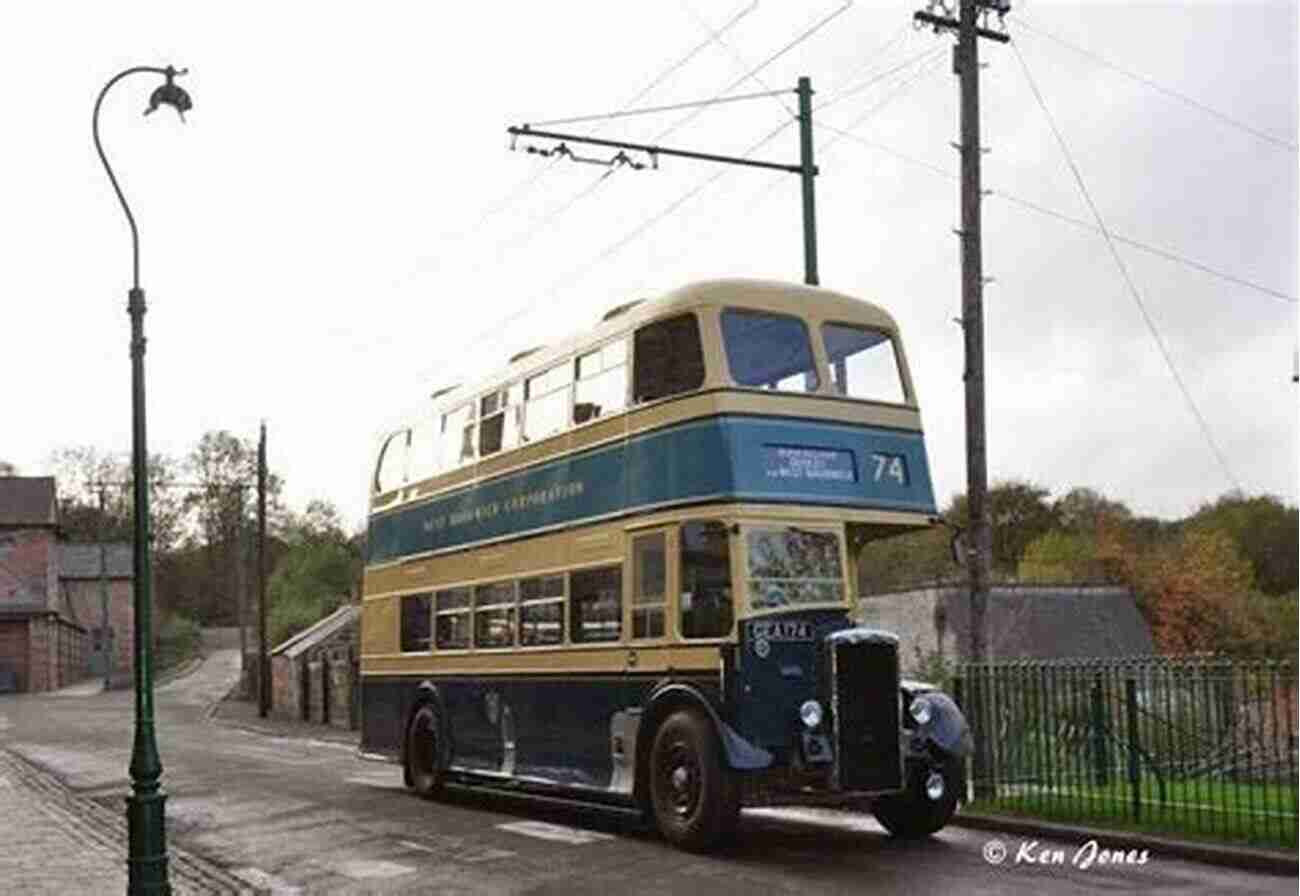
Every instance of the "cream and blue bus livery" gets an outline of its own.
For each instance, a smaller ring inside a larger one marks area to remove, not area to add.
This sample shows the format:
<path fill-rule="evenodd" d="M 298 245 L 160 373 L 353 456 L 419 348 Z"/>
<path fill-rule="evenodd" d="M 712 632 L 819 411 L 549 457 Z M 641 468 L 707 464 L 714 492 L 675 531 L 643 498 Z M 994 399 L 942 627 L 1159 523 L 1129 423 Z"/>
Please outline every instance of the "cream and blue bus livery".
<path fill-rule="evenodd" d="M 830 290 L 755 280 L 721 280 L 693 284 L 659 297 L 614 308 L 592 331 L 560 345 L 520 353 L 492 378 L 435 393 L 426 413 L 383 438 L 373 472 L 362 622 L 362 748 L 401 759 L 408 788 L 431 798 L 447 783 L 575 797 L 640 808 L 672 843 L 690 849 L 705 849 L 732 833 L 741 806 L 805 803 L 865 805 L 896 836 L 924 836 L 945 825 L 955 811 L 970 734 L 954 701 L 928 685 L 900 680 L 897 637 L 850 621 L 860 550 L 868 541 L 931 526 L 935 509 L 918 405 L 896 324 L 881 308 Z"/>

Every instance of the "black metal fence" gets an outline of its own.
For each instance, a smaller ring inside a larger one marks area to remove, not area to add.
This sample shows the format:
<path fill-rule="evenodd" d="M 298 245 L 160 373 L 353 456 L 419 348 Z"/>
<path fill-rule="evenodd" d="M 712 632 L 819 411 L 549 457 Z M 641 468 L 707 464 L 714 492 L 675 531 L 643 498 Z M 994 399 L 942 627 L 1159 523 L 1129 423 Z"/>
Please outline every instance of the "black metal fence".
<path fill-rule="evenodd" d="M 1175 656 L 1079 661 L 1029 661 L 962 665 L 953 682 L 954 694 L 975 727 L 977 748 L 971 764 L 972 809 L 1032 815 L 1049 819 L 1293 849 L 1297 846 L 1297 681 L 1295 663 Z"/>

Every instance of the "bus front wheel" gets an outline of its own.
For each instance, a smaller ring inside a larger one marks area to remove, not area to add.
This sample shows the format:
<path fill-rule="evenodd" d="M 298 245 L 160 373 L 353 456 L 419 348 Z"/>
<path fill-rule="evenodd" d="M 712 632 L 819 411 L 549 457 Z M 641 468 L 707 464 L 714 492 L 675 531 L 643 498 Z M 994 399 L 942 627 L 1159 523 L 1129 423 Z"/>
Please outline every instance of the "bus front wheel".
<path fill-rule="evenodd" d="M 735 777 L 723 764 L 721 745 L 713 726 L 701 713 L 690 710 L 679 710 L 668 717 L 658 729 L 654 737 L 649 766 L 650 801 L 656 824 L 663 836 L 675 845 L 688 850 L 704 850 L 716 845 L 734 832 L 739 812 L 739 787 Z"/>
<path fill-rule="evenodd" d="M 907 789 L 902 793 L 881 798 L 874 804 L 873 813 L 877 819 L 893 836 L 903 839 L 916 839 L 929 836 L 944 827 L 955 814 L 963 786 L 962 766 L 960 760 L 950 759 L 936 767 L 923 763 L 908 763 Z"/>
<path fill-rule="evenodd" d="M 415 793 L 424 798 L 435 798 L 442 789 L 444 774 L 442 760 L 442 732 L 436 707 L 431 704 L 424 704 L 413 715 L 407 729 L 405 748 L 406 777 Z"/>

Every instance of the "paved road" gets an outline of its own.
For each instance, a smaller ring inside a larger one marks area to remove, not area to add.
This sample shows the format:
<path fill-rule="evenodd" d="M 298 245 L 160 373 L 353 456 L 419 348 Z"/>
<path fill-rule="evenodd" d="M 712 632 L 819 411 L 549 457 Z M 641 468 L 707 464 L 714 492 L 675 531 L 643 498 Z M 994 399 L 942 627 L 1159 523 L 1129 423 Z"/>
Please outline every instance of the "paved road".
<path fill-rule="evenodd" d="M 273 892 L 662 894 L 859 893 L 956 894 L 1142 892 L 1150 894 L 1296 893 L 1295 879 L 1227 870 L 1153 855 L 1143 865 L 1078 868 L 1069 863 L 1079 843 L 1043 843 L 1030 850 L 1064 850 L 1065 864 L 1015 864 L 1021 838 L 1001 837 L 1010 855 L 1000 866 L 982 857 L 992 834 L 952 828 L 919 845 L 893 842 L 872 820 L 839 813 L 754 810 L 743 815 L 740 845 L 716 856 L 692 856 L 673 850 L 625 814 L 459 792 L 438 803 L 424 802 L 404 792 L 398 767 L 362 759 L 347 745 L 321 740 L 280 737 L 234 728 L 208 719 L 204 708 L 226 691 L 237 674 L 237 652 L 218 651 L 196 673 L 161 688 L 157 696 L 159 740 L 167 792 L 170 842 L 214 861 L 239 876 Z M 0 698 L 0 744 L 57 773 L 72 787 L 117 809 L 127 786 L 132 704 L 130 692 L 104 694 Z"/>

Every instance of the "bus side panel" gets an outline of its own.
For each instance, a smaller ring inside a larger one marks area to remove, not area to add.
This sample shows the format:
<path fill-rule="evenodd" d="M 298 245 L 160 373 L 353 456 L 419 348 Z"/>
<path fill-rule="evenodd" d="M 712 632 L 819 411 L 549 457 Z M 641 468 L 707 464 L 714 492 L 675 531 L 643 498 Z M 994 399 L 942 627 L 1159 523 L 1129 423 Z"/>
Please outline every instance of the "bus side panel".
<path fill-rule="evenodd" d="M 608 787 L 614 775 L 610 749 L 610 721 L 615 713 L 627 707 L 627 683 L 623 676 L 594 676 L 590 677 L 538 678 L 511 681 L 506 686 L 516 723 L 516 752 L 514 773 L 577 786 L 603 788 Z"/>
<path fill-rule="evenodd" d="M 511 678 L 427 677 L 363 678 L 362 748 L 366 751 L 395 756 L 400 752 L 404 723 L 419 694 L 418 686 L 424 680 L 436 683 L 449 716 L 453 765 L 459 770 L 545 780 L 554 784 L 589 789 L 608 789 L 614 776 L 610 725 L 616 712 L 644 708 L 653 690 L 666 679 L 662 673 L 581 677 L 544 676 Z M 721 712 L 720 680 L 716 673 L 673 676 L 673 680 L 693 684 Z"/>
<path fill-rule="evenodd" d="M 399 679 L 382 679 L 366 676 L 361 679 L 361 747 L 363 751 L 396 757 L 400 752 L 406 715 L 415 696 L 415 681 Z"/>

